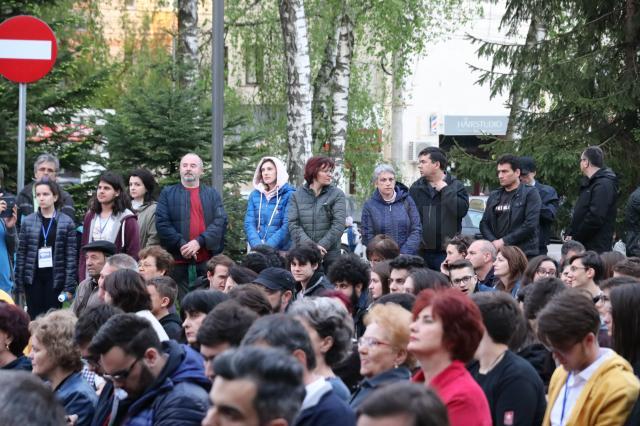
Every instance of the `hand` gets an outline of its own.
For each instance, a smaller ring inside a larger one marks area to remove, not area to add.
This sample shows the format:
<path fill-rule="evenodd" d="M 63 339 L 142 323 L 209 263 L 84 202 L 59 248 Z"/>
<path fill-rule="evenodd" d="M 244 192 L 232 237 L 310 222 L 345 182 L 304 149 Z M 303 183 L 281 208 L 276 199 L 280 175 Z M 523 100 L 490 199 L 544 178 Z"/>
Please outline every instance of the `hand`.
<path fill-rule="evenodd" d="M 321 253 L 321 257 L 323 257 L 323 259 L 326 254 L 327 254 L 327 250 L 322 246 L 321 245 L 317 245 L 317 246 Z"/>
<path fill-rule="evenodd" d="M 10 229 L 14 227 L 16 225 L 17 221 L 17 206 L 13 206 L 13 212 L 12 216 L 5 218 L 4 219 L 6 227 Z M 0 212 L 1 212 L 6 209 L 6 203 L 5 201 L 1 201 L 0 203 L 5 203 L 5 209 L 0 208 Z"/>
<path fill-rule="evenodd" d="M 441 191 L 444 187 L 448 186 L 444 179 L 442 180 L 433 184 L 434 188 L 438 191 Z"/>
<path fill-rule="evenodd" d="M 187 243 L 181 247 L 180 252 L 181 250 L 181 255 L 186 259 L 193 258 L 191 257 L 196 257 L 197 253 L 200 249 L 200 245 L 197 240 L 192 240 Z"/>
<path fill-rule="evenodd" d="M 76 414 L 72 415 L 66 416 L 66 419 L 67 425 L 71 426 L 75 426 L 77 423 L 78 419 L 78 415 L 74 415 Z"/>
<path fill-rule="evenodd" d="M 501 238 L 502 239 L 494 240 L 492 243 L 496 249 L 496 250 L 500 250 L 505 244 L 503 239 Z"/>

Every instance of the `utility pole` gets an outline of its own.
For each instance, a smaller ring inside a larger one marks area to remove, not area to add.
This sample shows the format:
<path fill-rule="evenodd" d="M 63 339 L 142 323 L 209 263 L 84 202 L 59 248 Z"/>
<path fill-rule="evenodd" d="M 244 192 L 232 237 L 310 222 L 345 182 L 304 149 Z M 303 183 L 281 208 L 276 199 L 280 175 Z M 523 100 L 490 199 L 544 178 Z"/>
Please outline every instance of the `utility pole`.
<path fill-rule="evenodd" d="M 224 0 L 213 0 L 212 3 L 212 112 L 212 140 L 211 155 L 212 177 L 212 185 L 219 193 L 221 197 L 223 194 L 223 125 L 224 101 Z"/>

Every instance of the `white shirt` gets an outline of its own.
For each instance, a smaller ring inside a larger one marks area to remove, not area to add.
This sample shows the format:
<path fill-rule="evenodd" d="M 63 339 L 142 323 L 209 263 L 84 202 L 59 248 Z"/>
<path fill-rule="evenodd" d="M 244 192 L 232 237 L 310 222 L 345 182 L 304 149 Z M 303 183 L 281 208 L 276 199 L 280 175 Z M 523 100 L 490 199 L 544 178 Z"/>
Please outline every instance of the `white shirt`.
<path fill-rule="evenodd" d="M 598 358 L 589 366 L 577 374 L 571 372 L 561 389 L 553 405 L 550 416 L 550 421 L 552 426 L 565 426 L 571 415 L 577 401 L 586 384 L 596 371 L 614 352 L 608 348 L 600 348 Z M 564 407 L 564 417 L 562 417 L 563 405 Z"/>
<path fill-rule="evenodd" d="M 321 398 L 327 393 L 332 391 L 331 385 L 322 377 L 312 382 L 305 386 L 306 393 L 300 411 L 310 408 L 318 404 Z"/>

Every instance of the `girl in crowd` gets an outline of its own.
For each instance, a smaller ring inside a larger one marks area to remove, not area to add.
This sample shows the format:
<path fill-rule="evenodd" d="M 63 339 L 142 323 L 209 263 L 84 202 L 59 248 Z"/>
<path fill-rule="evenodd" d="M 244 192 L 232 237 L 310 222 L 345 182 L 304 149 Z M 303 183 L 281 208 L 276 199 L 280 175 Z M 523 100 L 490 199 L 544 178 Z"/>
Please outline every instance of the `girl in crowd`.
<path fill-rule="evenodd" d="M 152 245 L 159 245 L 160 243 L 156 228 L 156 219 L 155 214 L 157 202 L 156 203 L 155 193 L 157 189 L 157 183 L 151 172 L 145 169 L 137 169 L 130 173 L 129 182 L 129 194 L 131 198 L 132 210 L 136 213 L 138 221 L 140 241 L 140 247 L 145 248 Z"/>
<path fill-rule="evenodd" d="M 255 246 L 264 244 L 283 251 L 288 250 L 291 244 L 288 227 L 287 209 L 290 196 L 295 192 L 294 188 L 287 183 L 289 177 L 283 162 L 276 157 L 264 157 L 260 161 L 256 169 L 253 180 L 254 189 L 249 196 L 244 223 L 244 227 L 248 244 L 252 250 Z"/>
<path fill-rule="evenodd" d="M 16 268 L 16 282 L 17 288 L 25 291 L 27 311 L 32 319 L 52 308 L 61 308 L 61 302 L 58 297 L 64 292 L 69 299 L 74 292 L 76 283 L 77 236 L 73 219 L 60 211 L 61 202 L 59 185 L 50 180 L 41 180 L 34 184 L 36 198 L 39 206 L 38 210 L 24 218 L 20 231 Z"/>
<path fill-rule="evenodd" d="M 414 367 L 414 358 L 406 351 L 409 343 L 409 326 L 411 322 L 411 313 L 398 305 L 391 303 L 389 304 L 376 304 L 365 317 L 366 330 L 358 342 L 358 350 L 361 362 L 360 372 L 364 379 L 353 394 L 350 401 L 351 408 L 356 409 L 372 392 L 381 387 L 399 381 L 408 381 L 411 376 L 410 368 Z"/>
<path fill-rule="evenodd" d="M 31 371 L 31 362 L 24 356 L 23 352 L 29 341 L 30 336 L 29 329 L 29 317 L 24 310 L 15 305 L 3 302 L 0 302 L 0 369 L 9 370 L 22 370 Z"/>
<path fill-rule="evenodd" d="M 115 244 L 117 253 L 125 253 L 137 260 L 140 249 L 140 232 L 136 215 L 132 212 L 130 199 L 125 190 L 125 185 L 121 176 L 107 170 L 100 176 L 96 194 L 91 202 L 89 210 L 85 216 L 83 224 L 83 230 L 81 246 L 97 240 L 107 240 Z M 83 281 L 86 277 L 85 256 L 82 250 L 78 262 L 79 280 Z"/>
<path fill-rule="evenodd" d="M 446 257 L 440 268 L 442 273 L 448 276 L 449 272 L 448 265 L 456 261 L 465 259 L 467 255 L 467 251 L 473 240 L 470 236 L 464 235 L 456 235 L 447 242 L 446 249 Z"/>
<path fill-rule="evenodd" d="M 374 303 L 376 301 L 382 296 L 389 293 L 389 283 L 390 267 L 389 265 L 390 261 L 386 260 L 377 263 L 371 267 L 369 287 L 368 288 L 369 291 L 370 303 Z"/>
<path fill-rule="evenodd" d="M 347 402 L 351 396 L 349 390 L 342 380 L 335 374 L 332 368 L 347 358 L 351 351 L 351 341 L 354 334 L 354 330 L 349 312 L 340 301 L 326 297 L 310 297 L 295 302 L 287 313 L 296 316 L 308 332 L 316 357 L 316 366 L 315 373 L 325 378 L 331 385 L 338 396 Z"/>
<path fill-rule="evenodd" d="M 432 289 L 447 288 L 451 287 L 450 282 L 444 274 L 425 268 L 415 268 L 407 277 L 403 285 L 403 289 L 405 293 L 409 293 L 417 296 L 421 291 L 429 288 Z"/>
<path fill-rule="evenodd" d="M 546 255 L 541 255 L 534 258 L 529 261 L 522 278 L 521 287 L 525 287 L 530 284 L 542 278 L 558 278 L 559 274 L 559 266 L 556 260 Z"/>
<path fill-rule="evenodd" d="M 494 274 L 499 280 L 496 289 L 508 292 L 515 298 L 520 287 L 523 274 L 527 266 L 527 260 L 526 256 L 518 246 L 504 246 L 499 250 L 494 263 Z"/>
<path fill-rule="evenodd" d="M 37 319 L 30 324 L 32 350 L 29 355 L 33 368 L 32 372 L 50 383 L 52 389 L 63 406 L 67 415 L 78 415 L 76 425 L 81 426 L 90 425 L 93 417 L 98 398 L 96 393 L 81 375 L 82 364 L 80 351 L 73 341 L 76 321 L 74 314 L 68 310 L 57 310 Z"/>
<path fill-rule="evenodd" d="M 414 376 L 413 381 L 424 382 L 434 388 L 446 406 L 451 426 L 490 426 L 492 422 L 488 403 L 485 394 L 466 369 L 464 364 L 472 359 L 484 332 L 483 320 L 479 309 L 469 297 L 455 289 L 434 290 L 428 289 L 419 294 L 413 308 L 413 322 L 410 326 L 410 341 L 407 348 L 417 359 L 422 370 Z"/>
<path fill-rule="evenodd" d="M 340 255 L 341 239 L 345 227 L 346 213 L 346 201 L 344 192 L 332 184 L 335 163 L 333 159 L 323 156 L 316 156 L 309 159 L 306 164 L 304 174 L 305 183 L 290 197 L 291 205 L 288 210 L 289 231 L 295 247 L 306 241 L 312 241 L 317 245 L 324 259 L 324 266 L 326 271 L 332 261 Z"/>
<path fill-rule="evenodd" d="M 183 319 L 183 327 L 187 343 L 194 348 L 198 348 L 197 335 L 199 329 L 204 319 L 208 313 L 220 303 L 229 299 L 228 295 L 220 291 L 214 290 L 195 290 L 187 294 L 184 298 L 181 305 L 181 312 Z"/>
<path fill-rule="evenodd" d="M 393 238 L 400 248 L 400 254 L 416 254 L 420 243 L 422 230 L 419 213 L 413 200 L 409 195 L 407 186 L 395 181 L 395 171 L 390 165 L 382 164 L 375 168 L 373 178 L 375 189 L 370 199 L 364 203 L 362 214 L 362 241 L 366 246 L 377 234 L 385 234 Z"/>

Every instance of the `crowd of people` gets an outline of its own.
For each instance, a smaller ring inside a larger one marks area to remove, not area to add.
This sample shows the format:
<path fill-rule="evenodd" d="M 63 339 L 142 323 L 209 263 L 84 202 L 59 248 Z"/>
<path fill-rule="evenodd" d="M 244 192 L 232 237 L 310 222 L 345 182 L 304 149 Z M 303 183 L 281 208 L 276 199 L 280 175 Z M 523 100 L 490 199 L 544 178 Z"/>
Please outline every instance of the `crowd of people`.
<path fill-rule="evenodd" d="M 143 169 L 131 171 L 127 186 L 121 175 L 105 170 L 82 218 L 77 218 L 72 197 L 57 184 L 58 159 L 45 153 L 34 163 L 34 181 L 13 198 L 4 189 L 0 209 L 0 425 L 256 425 L 463 426 L 516 425 L 640 425 L 640 257 L 635 257 L 640 227 L 628 226 L 627 255 L 612 251 L 617 182 L 598 147 L 588 147 L 579 158 L 584 180 L 558 260 L 546 253 L 560 199 L 554 189 L 535 180 L 537 166 L 531 158 L 505 155 L 495 163 L 500 187 L 489 194 L 477 237 L 461 235 L 461 222 L 470 207 L 466 187 L 448 171 L 446 152 L 430 147 L 419 153 L 420 178 L 409 187 L 397 182 L 395 168 L 385 163 L 375 167 L 373 193 L 362 209 L 362 234 L 367 259 L 340 250 L 347 214 L 345 194 L 333 184 L 334 160 L 323 156 L 312 157 L 305 166 L 303 186 L 293 188 L 281 159 L 265 156 L 256 167 L 244 222 L 248 253 L 235 261 L 223 253 L 227 218 L 220 193 L 201 182 L 203 162 L 196 154 L 187 154 L 180 160 L 180 183 L 159 189 L 152 173 Z M 628 223 L 640 217 L 640 194 L 633 193 L 627 206 Z"/>

